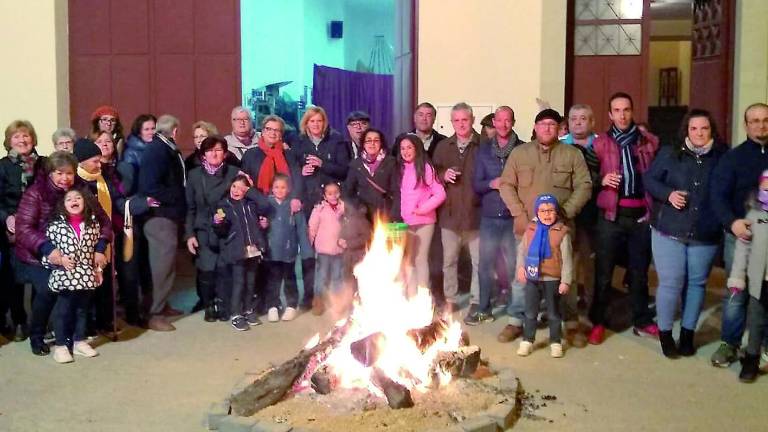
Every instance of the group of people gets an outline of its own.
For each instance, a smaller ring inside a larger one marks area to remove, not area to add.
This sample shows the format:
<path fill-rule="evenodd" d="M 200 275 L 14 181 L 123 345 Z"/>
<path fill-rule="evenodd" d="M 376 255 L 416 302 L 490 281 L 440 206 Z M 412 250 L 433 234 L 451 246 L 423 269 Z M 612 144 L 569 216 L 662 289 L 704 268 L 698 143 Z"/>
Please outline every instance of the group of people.
<path fill-rule="evenodd" d="M 470 326 L 494 320 L 493 305 L 504 305 L 509 321 L 498 336 L 500 343 L 521 338 L 518 355 L 531 354 L 542 299 L 546 305 L 552 357 L 563 357 L 562 336 L 573 347 L 602 344 L 606 334 L 606 314 L 615 266 L 625 266 L 635 335 L 658 338 L 665 357 L 693 356 L 695 332 L 711 267 L 722 243 L 728 281 L 723 308 L 722 343 L 710 361 L 724 367 L 735 361 L 746 325 L 751 330 L 740 379 L 756 379 L 766 319 L 768 230 L 762 230 L 768 207 L 768 104 L 754 103 L 743 114 L 748 140 L 730 150 L 719 136 L 711 114 L 692 108 L 682 122 L 678 142 L 662 144 L 647 128 L 634 122 L 632 97 L 618 92 L 608 100 L 610 130 L 595 134 L 592 107 L 574 104 L 565 118 L 549 107 L 536 115 L 532 140 L 525 143 L 514 130 L 515 112 L 501 105 L 476 133 L 472 107 L 460 102 L 451 109 L 452 137 L 443 136 L 434 129 L 436 109 L 426 101 L 414 109 L 414 129 L 397 136 L 391 145 L 362 110 L 349 113 L 346 137 L 331 128 L 322 107 L 307 107 L 296 135 L 286 138 L 284 121 L 276 115 L 265 116 L 257 132 L 250 111 L 240 106 L 231 111 L 232 133 L 222 137 L 213 124 L 201 120 L 192 126 L 195 151 L 184 160 L 178 146 L 179 121 L 173 116 L 138 115 L 126 137 L 116 108 L 104 106 L 94 110 L 91 130 L 81 139 L 69 128 L 57 130 L 52 137 L 56 151 L 46 158 L 37 154 L 35 129 L 28 121 L 16 120 L 6 127 L 4 144 L 9 155 L 0 160 L 0 250 L 4 285 L 0 299 L 0 325 L 17 340 L 29 338 L 33 353 L 44 356 L 51 351 L 43 339 L 53 310 L 54 357 L 59 363 L 98 353 L 86 343 L 88 332 L 114 330 L 116 298 L 125 310 L 125 322 L 159 331 L 175 330 L 168 317 L 183 314 L 169 305 L 180 238 L 195 261 L 198 305 L 206 321 L 228 321 L 239 331 L 261 323 L 263 313 L 270 322 L 293 320 L 302 308 L 321 315 L 330 304 L 349 303 L 355 291 L 354 265 L 362 259 L 376 218 L 407 223 L 403 272 L 404 295 L 413 295 L 418 287 L 431 287 L 438 307 L 446 312 L 460 311 L 459 258 L 465 246 L 471 261 L 469 306 L 463 321 Z M 660 280 L 654 310 L 649 309 L 648 269 L 653 259 Z M 26 283 L 33 285 L 32 317 L 28 320 L 22 303 Z M 677 341 L 671 332 L 680 303 L 683 317 Z M 580 326 L 579 306 L 587 304 L 589 329 Z M 303 281 L 303 297 L 299 295 L 297 271 Z M 5 323 L 8 309 L 13 327 Z"/>

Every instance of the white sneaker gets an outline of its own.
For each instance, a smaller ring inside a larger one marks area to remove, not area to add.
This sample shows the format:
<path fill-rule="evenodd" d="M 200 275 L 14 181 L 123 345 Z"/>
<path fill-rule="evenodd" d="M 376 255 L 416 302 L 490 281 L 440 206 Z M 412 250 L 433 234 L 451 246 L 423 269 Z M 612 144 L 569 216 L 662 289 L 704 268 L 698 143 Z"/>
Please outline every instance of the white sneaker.
<path fill-rule="evenodd" d="M 282 320 L 285 321 L 290 321 L 296 318 L 297 313 L 295 309 L 291 307 L 287 307 L 284 313 L 283 312 Z"/>
<path fill-rule="evenodd" d="M 519 347 L 517 351 L 517 355 L 522 356 L 527 356 L 531 354 L 533 350 L 533 343 L 532 343 L 528 341 L 521 341 L 519 345 Z"/>
<path fill-rule="evenodd" d="M 98 355 L 98 352 L 93 348 L 85 341 L 78 341 L 74 343 L 73 350 L 73 354 L 78 355 L 85 357 L 94 357 Z"/>
<path fill-rule="evenodd" d="M 555 358 L 559 358 L 563 357 L 563 347 L 561 343 L 553 343 L 550 345 L 550 349 L 551 357 Z"/>
<path fill-rule="evenodd" d="M 64 346 L 54 346 L 53 357 L 56 362 L 61 364 L 73 362 L 74 360 L 72 356 L 69 351 L 68 347 Z"/>
<path fill-rule="evenodd" d="M 280 318 L 279 317 L 279 313 L 277 307 L 273 307 L 268 310 L 267 318 L 269 322 L 278 322 Z"/>

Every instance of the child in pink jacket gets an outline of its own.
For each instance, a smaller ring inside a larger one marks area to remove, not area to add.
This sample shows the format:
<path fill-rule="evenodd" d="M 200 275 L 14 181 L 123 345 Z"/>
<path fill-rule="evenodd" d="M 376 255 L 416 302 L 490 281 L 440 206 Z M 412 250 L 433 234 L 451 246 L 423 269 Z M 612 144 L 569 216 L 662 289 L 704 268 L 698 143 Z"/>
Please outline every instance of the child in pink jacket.
<path fill-rule="evenodd" d="M 423 143 L 416 135 L 410 134 L 404 136 L 398 144 L 400 146 L 399 163 L 400 168 L 399 213 L 393 216 L 399 218 L 409 225 L 405 249 L 407 257 L 406 267 L 407 295 L 411 296 L 415 294 L 418 287 L 429 288 L 429 276 L 428 253 L 437 218 L 436 210 L 446 199 L 445 189 L 436 176 L 434 168 L 428 160 L 425 154 Z"/>
<path fill-rule="evenodd" d="M 330 288 L 333 292 L 338 292 L 342 285 L 343 263 L 343 254 L 344 249 L 340 243 L 340 236 L 344 204 L 340 197 L 340 186 L 334 182 L 324 185 L 323 192 L 323 200 L 315 206 L 311 214 L 308 225 L 309 239 L 317 254 L 315 282 L 315 296 L 323 299 L 326 288 Z M 324 308 L 313 308 L 313 313 L 320 316 Z"/>

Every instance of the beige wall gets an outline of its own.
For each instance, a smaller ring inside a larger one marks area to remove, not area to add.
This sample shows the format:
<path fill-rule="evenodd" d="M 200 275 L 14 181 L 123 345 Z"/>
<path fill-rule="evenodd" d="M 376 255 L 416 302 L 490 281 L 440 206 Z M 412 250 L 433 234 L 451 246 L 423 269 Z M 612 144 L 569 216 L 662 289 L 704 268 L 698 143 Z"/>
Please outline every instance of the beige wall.
<path fill-rule="evenodd" d="M 768 103 L 768 27 L 766 23 L 768 19 L 768 1 L 762 0 L 742 0 L 737 2 L 736 31 L 736 49 L 734 63 L 734 73 L 733 130 L 731 142 L 735 144 L 742 142 L 746 137 L 744 129 L 743 113 L 747 106 L 756 102 Z"/>
<path fill-rule="evenodd" d="M 692 34 L 692 19 L 688 19 L 684 20 L 651 20 L 651 32 L 650 37 L 673 37 L 690 38 Z"/>
<path fill-rule="evenodd" d="M 69 124 L 68 46 L 67 27 L 67 1 L 49 0 L 2 0 L 0 6 L 0 58 L 4 59 L 0 77 L 0 94 L 4 96 L 0 107 L 0 126 L 3 130 L 12 120 L 20 118 L 30 120 L 35 127 L 38 137 L 38 151 L 42 154 L 50 153 L 53 149 L 50 137 L 57 127 Z"/>
<path fill-rule="evenodd" d="M 562 112 L 564 101 L 565 73 L 566 0 L 485 0 L 481 2 L 462 0 L 419 0 L 418 100 L 431 102 L 437 106 L 449 106 L 459 101 L 486 107 L 509 105 L 516 111 L 516 131 L 525 139 L 530 137 L 533 119 L 538 111 L 536 97 L 547 100 L 556 109 Z M 453 131 L 449 125 L 441 131 L 452 135 Z"/>
<path fill-rule="evenodd" d="M 688 105 L 689 101 L 690 91 L 691 51 L 691 41 L 650 41 L 650 47 L 649 70 L 649 85 L 648 89 L 649 97 L 649 106 L 654 106 L 658 105 L 659 86 L 659 70 L 663 68 L 676 67 L 680 72 L 680 82 L 679 105 Z"/>

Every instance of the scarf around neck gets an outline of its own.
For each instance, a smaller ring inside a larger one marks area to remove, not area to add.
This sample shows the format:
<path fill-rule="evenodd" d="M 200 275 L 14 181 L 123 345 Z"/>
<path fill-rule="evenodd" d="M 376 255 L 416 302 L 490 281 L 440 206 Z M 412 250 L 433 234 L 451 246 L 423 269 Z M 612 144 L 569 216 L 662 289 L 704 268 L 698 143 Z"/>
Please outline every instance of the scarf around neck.
<path fill-rule="evenodd" d="M 204 158 L 201 158 L 201 166 L 203 167 L 207 174 L 211 175 L 215 175 L 224 165 L 224 163 L 223 162 L 217 166 L 213 166 L 207 162 Z"/>
<path fill-rule="evenodd" d="M 269 147 L 261 136 L 258 143 L 258 147 L 265 153 L 265 158 L 262 162 L 258 175 L 256 184 L 257 188 L 265 194 L 270 192 L 272 181 L 276 173 L 290 175 L 288 164 L 283 151 L 283 147 L 282 143 L 276 143 L 273 147 Z"/>
<path fill-rule="evenodd" d="M 711 138 L 708 143 L 702 147 L 695 147 L 687 136 L 685 139 L 685 147 L 693 153 L 698 156 L 702 156 L 708 153 L 712 148 L 715 141 Z"/>
<path fill-rule="evenodd" d="M 28 186 L 35 174 L 35 165 L 39 156 L 34 149 L 27 155 L 20 155 L 16 150 L 12 149 L 8 152 L 8 156 L 13 163 L 20 166 L 22 169 L 21 179 L 22 191 Z"/>
<path fill-rule="evenodd" d="M 97 190 L 97 201 L 108 217 L 111 219 L 113 213 L 112 210 L 112 202 L 107 182 L 100 171 L 94 174 L 90 173 L 78 165 L 77 170 L 77 175 L 84 180 L 90 182 L 96 182 Z M 108 261 L 111 256 L 111 250 L 109 246 L 105 252 Z"/>
<path fill-rule="evenodd" d="M 627 196 L 633 196 L 637 194 L 638 185 L 636 183 L 636 172 L 632 156 L 632 147 L 638 142 L 640 135 L 640 131 L 633 122 L 627 130 L 623 131 L 614 125 L 612 125 L 609 133 L 619 145 L 621 158 L 623 193 Z"/>
<path fill-rule="evenodd" d="M 368 169 L 371 175 L 374 175 L 375 171 L 380 165 L 385 156 L 384 152 L 382 149 L 376 156 L 372 158 L 366 151 L 362 153 L 361 157 L 365 165 Z"/>
<path fill-rule="evenodd" d="M 507 144 L 502 148 L 498 142 L 498 138 L 494 138 L 492 141 L 492 149 L 496 157 L 497 157 L 506 161 L 509 155 L 515 146 L 514 144 L 517 142 L 517 136 L 515 132 L 511 131 Z"/>
<path fill-rule="evenodd" d="M 549 231 L 552 225 L 547 225 L 541 222 L 537 216 L 536 221 L 536 227 L 534 235 L 528 247 L 525 264 L 526 277 L 530 280 L 537 281 L 540 276 L 540 267 L 542 260 L 552 257 L 552 252 L 549 237 Z M 538 213 L 539 206 L 542 204 L 553 204 L 557 212 L 558 204 L 556 198 L 548 194 L 542 194 L 537 197 L 534 208 L 534 213 Z"/>

